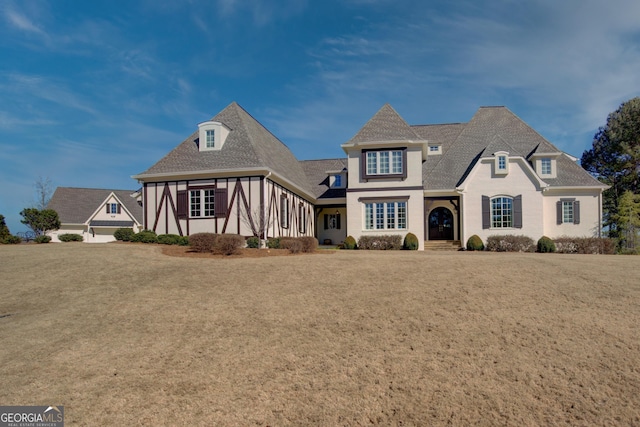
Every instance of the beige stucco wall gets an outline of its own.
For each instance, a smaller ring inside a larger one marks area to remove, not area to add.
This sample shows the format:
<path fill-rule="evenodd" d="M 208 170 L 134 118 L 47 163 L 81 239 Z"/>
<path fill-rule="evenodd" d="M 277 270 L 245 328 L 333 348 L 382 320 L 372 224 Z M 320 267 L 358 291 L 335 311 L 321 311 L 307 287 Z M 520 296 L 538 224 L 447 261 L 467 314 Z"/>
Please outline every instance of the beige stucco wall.
<path fill-rule="evenodd" d="M 544 233 L 547 237 L 554 238 L 562 236 L 585 237 L 599 237 L 601 222 L 601 197 L 600 190 L 596 189 L 579 189 L 577 190 L 549 190 L 544 193 Z M 580 202 L 580 224 L 557 224 L 557 218 L 556 203 L 562 198 L 574 198 Z"/>
<path fill-rule="evenodd" d="M 405 167 L 407 168 L 407 177 L 403 180 L 399 178 L 390 178 L 382 180 L 378 180 L 374 179 L 367 182 L 361 179 L 360 168 L 361 156 L 361 149 L 353 149 L 348 152 L 348 170 L 350 171 L 348 175 L 348 189 L 369 188 L 373 186 L 380 188 L 391 188 L 401 186 L 405 187 L 410 186 L 422 186 L 422 145 L 416 145 L 407 147 L 407 159 Z M 395 147 L 388 147 L 391 150 Z"/>
<path fill-rule="evenodd" d="M 462 232 L 461 241 L 463 245 L 470 236 L 476 234 L 485 242 L 490 235 L 504 235 L 508 234 L 525 235 L 536 240 L 544 234 L 545 228 L 542 191 L 539 182 L 523 160 L 518 158 L 509 158 L 509 172 L 505 175 L 495 175 L 493 169 L 494 163 L 493 159 L 482 159 L 475 167 L 467 178 L 463 187 L 462 200 Z M 498 228 L 482 229 L 482 199 L 483 195 L 492 198 L 496 196 L 506 196 L 513 197 L 522 195 L 522 228 Z"/>
<path fill-rule="evenodd" d="M 324 239 L 330 239 L 334 245 L 340 244 L 347 236 L 347 208 L 339 208 L 333 207 L 331 208 L 327 208 L 321 209 L 317 218 L 318 238 L 320 244 L 323 244 Z M 324 229 L 324 214 L 335 214 L 337 211 L 340 215 L 340 229 Z"/>

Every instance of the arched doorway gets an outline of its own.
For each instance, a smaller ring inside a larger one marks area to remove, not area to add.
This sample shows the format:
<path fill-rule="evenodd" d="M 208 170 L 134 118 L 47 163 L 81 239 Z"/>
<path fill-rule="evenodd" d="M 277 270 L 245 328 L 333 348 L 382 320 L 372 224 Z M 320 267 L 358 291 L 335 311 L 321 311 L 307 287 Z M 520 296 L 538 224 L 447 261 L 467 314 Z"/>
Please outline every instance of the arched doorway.
<path fill-rule="evenodd" d="M 453 215 L 451 211 L 444 207 L 439 207 L 434 209 L 430 212 L 428 221 L 429 233 L 429 240 L 453 240 L 454 234 L 454 226 Z"/>

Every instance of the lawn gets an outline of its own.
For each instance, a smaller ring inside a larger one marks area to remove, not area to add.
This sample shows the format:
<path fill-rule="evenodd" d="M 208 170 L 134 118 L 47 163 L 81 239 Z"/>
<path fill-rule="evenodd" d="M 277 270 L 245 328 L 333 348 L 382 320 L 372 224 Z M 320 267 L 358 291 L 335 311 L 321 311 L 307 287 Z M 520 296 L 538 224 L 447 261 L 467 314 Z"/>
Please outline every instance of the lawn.
<path fill-rule="evenodd" d="M 333 251 L 323 254 L 253 258 L 182 258 L 163 255 L 157 245 L 65 244 L 0 246 L 0 405 L 64 405 L 66 425 L 223 425 L 227 426 L 340 425 L 640 425 L 640 257 L 587 255 Z"/>

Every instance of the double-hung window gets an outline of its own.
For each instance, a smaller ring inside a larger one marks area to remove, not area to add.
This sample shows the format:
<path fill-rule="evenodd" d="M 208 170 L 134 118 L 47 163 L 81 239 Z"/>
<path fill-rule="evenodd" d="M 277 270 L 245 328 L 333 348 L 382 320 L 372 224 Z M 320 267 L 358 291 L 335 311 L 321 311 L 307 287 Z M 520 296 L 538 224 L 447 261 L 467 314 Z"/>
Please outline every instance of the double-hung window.
<path fill-rule="evenodd" d="M 387 175 L 404 175 L 404 150 L 384 150 L 382 151 L 366 151 L 365 154 L 366 176 Z"/>
<path fill-rule="evenodd" d="M 561 199 L 557 203 L 557 224 L 580 224 L 580 202 L 574 198 L 570 198 L 568 199 Z"/>
<path fill-rule="evenodd" d="M 541 174 L 544 175 L 551 175 L 552 171 L 551 160 L 551 158 L 542 158 L 541 161 Z"/>
<path fill-rule="evenodd" d="M 405 200 L 400 202 L 377 202 L 364 204 L 364 228 L 368 230 L 380 230 L 407 229 L 407 204 Z"/>
<path fill-rule="evenodd" d="M 206 148 L 215 148 L 215 130 L 213 129 L 209 129 L 211 130 L 206 130 Z"/>

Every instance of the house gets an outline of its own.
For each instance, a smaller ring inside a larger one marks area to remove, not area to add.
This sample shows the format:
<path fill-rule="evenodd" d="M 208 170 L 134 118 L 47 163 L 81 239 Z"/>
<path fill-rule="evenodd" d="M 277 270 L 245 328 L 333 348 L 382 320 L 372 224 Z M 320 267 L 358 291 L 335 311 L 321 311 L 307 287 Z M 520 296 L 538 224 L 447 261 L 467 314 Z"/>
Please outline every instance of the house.
<path fill-rule="evenodd" d="M 52 237 L 52 241 L 59 241 L 58 235 L 65 234 L 79 234 L 83 236 L 85 242 L 107 242 L 116 240 L 113 235 L 118 228 L 130 228 L 136 232 L 142 230 L 142 206 L 140 200 L 139 193 L 129 190 L 117 190 L 86 188 L 58 187 L 55 191 L 46 208 L 55 210 L 58 214 L 61 222 L 61 229 L 47 233 Z"/>
<path fill-rule="evenodd" d="M 409 125 L 389 104 L 385 105 L 349 140 L 341 145 L 346 158 L 298 161 L 287 147 L 234 101 L 209 121 L 199 124 L 197 130 L 149 169 L 133 177 L 142 184 L 143 226 L 160 233 L 187 235 L 199 232 L 232 233 L 265 237 L 294 236 L 316 236 L 320 242 L 340 243 L 348 234 L 357 239 L 365 235 L 397 234 L 403 237 L 410 232 L 419 237 L 421 250 L 430 242 L 445 241 L 464 242 L 475 233 L 484 240 L 492 234 L 521 234 L 537 239 L 542 236 L 597 236 L 600 232 L 603 185 L 580 167 L 575 158 L 559 150 L 505 107 L 481 107 L 468 123 L 429 125 Z"/>

